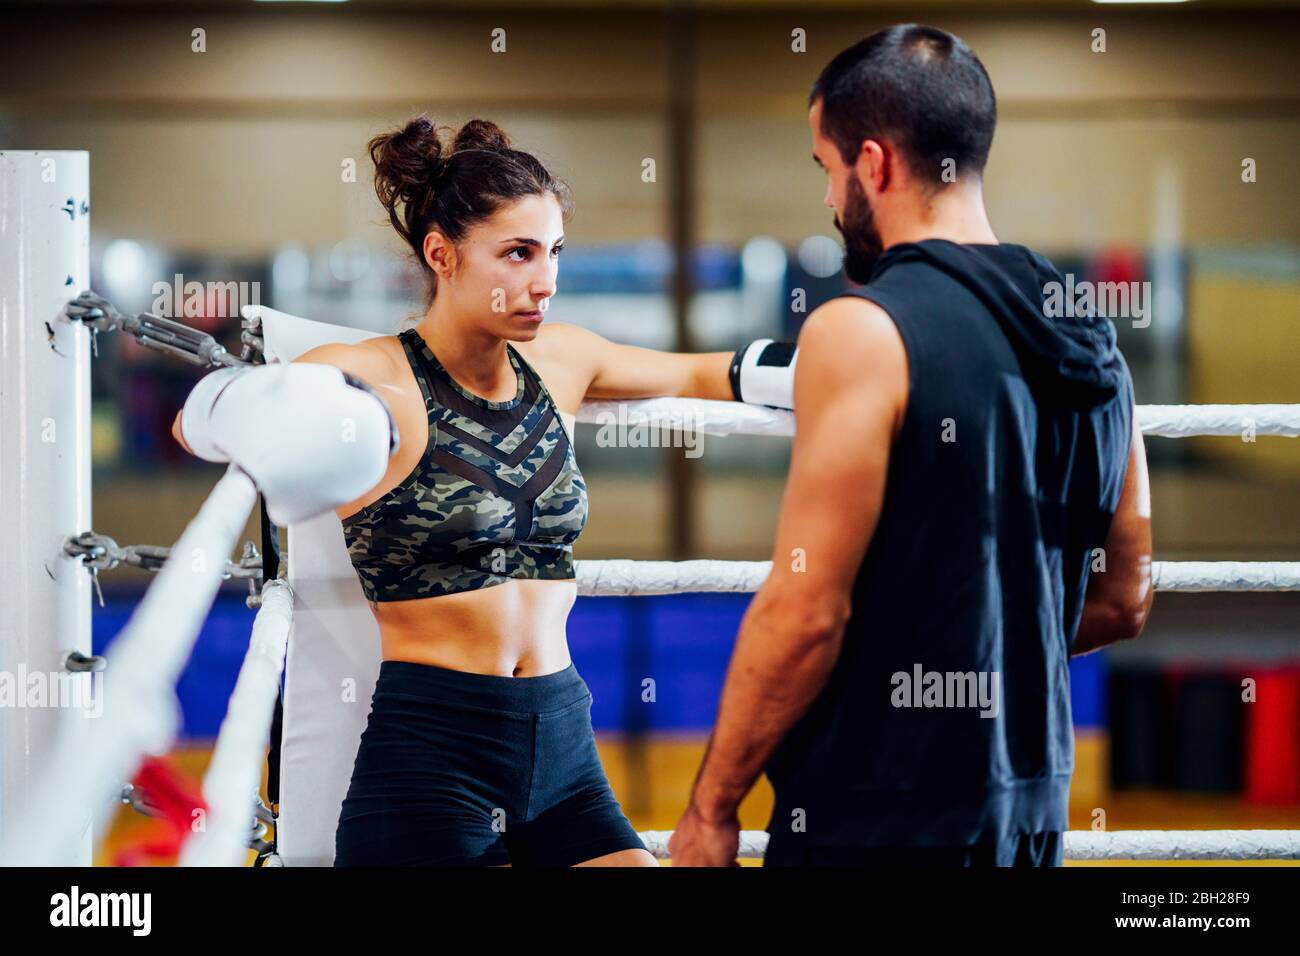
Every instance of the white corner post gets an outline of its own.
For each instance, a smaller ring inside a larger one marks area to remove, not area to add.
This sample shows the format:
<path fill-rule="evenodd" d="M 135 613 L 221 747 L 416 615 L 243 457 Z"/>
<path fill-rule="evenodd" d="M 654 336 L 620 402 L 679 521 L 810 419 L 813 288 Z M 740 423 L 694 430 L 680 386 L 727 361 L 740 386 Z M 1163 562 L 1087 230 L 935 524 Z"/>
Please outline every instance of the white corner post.
<path fill-rule="evenodd" d="M 92 675 L 70 675 L 65 664 L 70 653 L 91 654 L 91 579 L 86 569 L 61 551 L 65 539 L 91 528 L 90 350 L 88 330 L 61 317 L 64 304 L 89 286 L 89 154 L 84 151 L 0 151 L 0 843 L 30 805 L 36 779 L 55 752 L 55 739 L 87 740 L 93 709 Z M 91 806 L 58 823 L 61 858 L 45 861 L 56 866 L 92 864 Z"/>

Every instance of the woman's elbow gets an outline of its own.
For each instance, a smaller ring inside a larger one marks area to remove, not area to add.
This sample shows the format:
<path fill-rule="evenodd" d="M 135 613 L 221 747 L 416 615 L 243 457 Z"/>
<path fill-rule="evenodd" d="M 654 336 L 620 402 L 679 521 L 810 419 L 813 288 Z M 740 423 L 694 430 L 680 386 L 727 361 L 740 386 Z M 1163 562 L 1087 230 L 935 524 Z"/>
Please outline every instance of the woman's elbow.
<path fill-rule="evenodd" d="M 174 421 L 172 431 L 173 436 L 179 445 L 184 449 L 191 454 L 194 454 L 185 441 L 181 428 L 182 412 L 178 412 Z"/>

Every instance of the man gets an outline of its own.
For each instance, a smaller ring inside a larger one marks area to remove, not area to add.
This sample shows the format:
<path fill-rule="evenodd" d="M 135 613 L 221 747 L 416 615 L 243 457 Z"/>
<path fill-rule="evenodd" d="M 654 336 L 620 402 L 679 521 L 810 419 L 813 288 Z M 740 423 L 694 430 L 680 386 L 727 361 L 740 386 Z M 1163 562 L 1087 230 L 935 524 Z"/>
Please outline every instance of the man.
<path fill-rule="evenodd" d="M 984 209 L 981 178 L 997 119 L 994 93 L 982 64 L 960 39 L 931 27 L 904 24 L 881 31 L 839 54 L 822 72 L 809 97 L 814 159 L 829 176 L 826 198 L 845 241 L 845 271 L 864 288 L 814 310 L 801 330 L 794 388 L 797 428 L 770 574 L 744 616 L 720 702 L 719 715 L 688 806 L 669 845 L 675 865 L 736 865 L 739 802 L 765 769 L 776 792 L 765 865 L 1060 865 L 1073 763 L 1068 657 L 1140 633 L 1152 601 L 1149 489 L 1141 435 L 1134 426 L 1132 384 L 1108 318 L 1049 318 L 1044 286 L 1063 279 L 1047 260 L 1021 246 L 997 243 Z"/>

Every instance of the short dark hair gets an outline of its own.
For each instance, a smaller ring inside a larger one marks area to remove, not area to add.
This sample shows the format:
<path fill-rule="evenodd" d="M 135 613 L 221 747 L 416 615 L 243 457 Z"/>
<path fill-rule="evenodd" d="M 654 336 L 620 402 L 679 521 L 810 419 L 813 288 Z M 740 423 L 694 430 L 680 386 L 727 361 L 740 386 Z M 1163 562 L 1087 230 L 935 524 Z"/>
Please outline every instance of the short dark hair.
<path fill-rule="evenodd" d="M 823 70 L 810 90 L 809 105 L 822 100 L 822 134 L 834 142 L 846 164 L 854 163 L 864 140 L 886 138 L 902 152 L 914 176 L 933 186 L 943 186 L 943 160 L 954 160 L 958 175 L 982 175 L 996 126 L 996 99 L 987 72 L 974 52 L 959 37 L 929 25 L 905 24 L 883 29 L 839 53 Z"/>

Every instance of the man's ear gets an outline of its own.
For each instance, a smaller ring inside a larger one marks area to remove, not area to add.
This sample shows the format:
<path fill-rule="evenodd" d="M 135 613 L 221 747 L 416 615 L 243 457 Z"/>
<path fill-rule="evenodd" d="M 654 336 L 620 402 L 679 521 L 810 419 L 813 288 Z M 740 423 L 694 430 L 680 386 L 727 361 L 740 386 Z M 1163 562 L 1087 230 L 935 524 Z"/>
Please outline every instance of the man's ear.
<path fill-rule="evenodd" d="M 873 139 L 863 140 L 855 168 L 860 177 L 865 193 L 882 192 L 888 188 L 893 178 L 893 162 L 895 158 L 893 149 L 885 142 Z"/>

